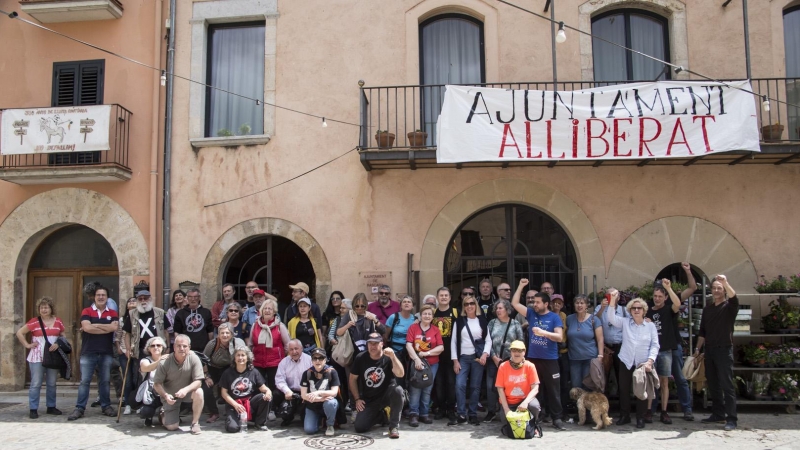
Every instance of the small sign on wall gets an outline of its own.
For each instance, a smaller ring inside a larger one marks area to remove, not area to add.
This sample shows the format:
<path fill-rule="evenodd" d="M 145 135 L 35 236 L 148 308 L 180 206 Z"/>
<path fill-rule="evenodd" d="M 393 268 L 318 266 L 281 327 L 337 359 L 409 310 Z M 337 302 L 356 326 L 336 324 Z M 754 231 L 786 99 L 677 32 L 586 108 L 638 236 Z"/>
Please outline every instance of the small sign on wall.
<path fill-rule="evenodd" d="M 359 272 L 359 292 L 365 293 L 369 302 L 378 301 L 378 287 L 385 284 L 391 287 L 392 285 L 392 271 L 375 271 L 373 272 Z"/>

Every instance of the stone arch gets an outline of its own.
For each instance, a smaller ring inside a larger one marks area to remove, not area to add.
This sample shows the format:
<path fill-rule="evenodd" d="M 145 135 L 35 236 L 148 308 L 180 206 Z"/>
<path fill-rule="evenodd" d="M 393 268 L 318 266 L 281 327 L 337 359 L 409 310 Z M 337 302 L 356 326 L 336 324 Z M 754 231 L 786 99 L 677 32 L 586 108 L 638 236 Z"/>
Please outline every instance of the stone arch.
<path fill-rule="evenodd" d="M 608 271 L 607 285 L 621 286 L 638 285 L 653 278 L 663 268 L 675 262 L 686 261 L 697 267 L 710 276 L 725 274 L 734 288 L 742 292 L 754 292 L 752 286 L 757 277 L 757 272 L 746 250 L 734 236 L 718 225 L 700 218 L 687 216 L 671 216 L 652 221 L 639 228 L 624 241 L 614 256 Z"/>
<path fill-rule="evenodd" d="M 485 72 L 486 80 L 499 80 L 499 52 L 497 8 L 483 0 L 463 0 L 456 2 L 449 0 L 423 0 L 409 8 L 405 13 L 406 73 L 406 84 L 420 84 L 419 59 L 419 25 L 424 21 L 436 15 L 451 13 L 464 14 L 476 18 L 484 23 L 484 38 Z"/>
<path fill-rule="evenodd" d="M 681 0 L 589 0 L 579 6 L 579 21 L 578 26 L 581 31 L 591 33 L 591 18 L 599 13 L 615 9 L 628 8 L 637 8 L 657 13 L 667 18 L 669 31 L 670 62 L 688 69 L 689 56 L 688 51 L 688 37 L 686 11 L 686 6 Z M 591 38 L 585 34 L 580 35 L 581 75 L 583 81 L 594 81 L 592 45 Z M 672 79 L 688 79 L 689 74 L 685 71 L 676 75 L 673 70 Z"/>
<path fill-rule="evenodd" d="M 118 260 L 120 292 L 132 292 L 134 284 L 134 277 L 149 277 L 149 250 L 144 237 L 131 215 L 121 206 L 108 196 L 97 192 L 78 188 L 61 188 L 44 192 L 28 199 L 11 212 L 0 226 L 0 329 L 4 330 L 0 344 L 0 353 L 14 357 L 4 358 L 0 366 L 0 386 L 22 388 L 25 376 L 24 353 L 13 335 L 24 321 L 28 266 L 37 246 L 52 232 L 67 225 L 78 224 L 91 228 L 105 238 L 114 250 Z"/>
<path fill-rule="evenodd" d="M 316 299 L 319 306 L 323 309 L 327 306 L 327 301 L 332 290 L 331 271 L 327 258 L 319 243 L 305 230 L 292 222 L 276 218 L 258 218 L 245 221 L 235 225 L 222 234 L 214 243 L 208 253 L 203 265 L 200 287 L 203 303 L 209 307 L 216 299 L 222 283 L 224 270 L 231 257 L 252 238 L 267 235 L 281 236 L 290 240 L 296 244 L 305 252 L 312 264 L 316 278 Z"/>
<path fill-rule="evenodd" d="M 578 278 L 597 276 L 602 280 L 605 274 L 605 267 L 602 248 L 597 234 L 590 220 L 577 204 L 563 194 L 545 185 L 528 180 L 504 178 L 482 182 L 467 189 L 456 196 L 442 208 L 432 222 L 425 237 L 420 258 L 420 287 L 422 293 L 433 293 L 443 284 L 443 266 L 446 250 L 453 235 L 465 221 L 475 212 L 497 204 L 516 203 L 534 207 L 547 213 L 562 226 L 571 239 L 576 251 L 578 263 Z"/>

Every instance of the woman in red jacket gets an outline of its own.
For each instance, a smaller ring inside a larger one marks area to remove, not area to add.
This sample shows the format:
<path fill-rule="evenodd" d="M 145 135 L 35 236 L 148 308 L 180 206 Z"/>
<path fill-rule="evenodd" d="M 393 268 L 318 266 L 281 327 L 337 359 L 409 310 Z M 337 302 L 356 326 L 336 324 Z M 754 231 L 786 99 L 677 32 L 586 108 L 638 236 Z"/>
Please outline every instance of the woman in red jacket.
<path fill-rule="evenodd" d="M 290 339 L 287 327 L 276 317 L 277 303 L 274 299 L 267 298 L 262 304 L 259 312 L 259 316 L 252 328 L 250 335 L 250 340 L 254 358 L 253 363 L 254 367 L 260 372 L 271 392 L 276 392 L 275 377 L 279 363 L 286 355 L 286 347 Z M 271 418 L 273 413 L 269 413 Z"/>

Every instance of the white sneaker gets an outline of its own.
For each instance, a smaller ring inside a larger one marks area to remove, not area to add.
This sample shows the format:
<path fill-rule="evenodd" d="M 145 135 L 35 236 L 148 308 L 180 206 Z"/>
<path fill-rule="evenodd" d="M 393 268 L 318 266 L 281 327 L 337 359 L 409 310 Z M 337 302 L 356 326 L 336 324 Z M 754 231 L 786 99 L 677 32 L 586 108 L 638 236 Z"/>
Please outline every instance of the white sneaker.
<path fill-rule="evenodd" d="M 276 420 L 276 416 L 274 412 L 272 411 L 270 411 L 268 415 L 268 419 L 269 421 L 273 421 Z"/>
<path fill-rule="evenodd" d="M 126 405 L 123 412 L 123 415 L 130 415 L 131 413 L 131 407 L 128 405 Z"/>
<path fill-rule="evenodd" d="M 325 431 L 325 436 L 334 436 L 335 434 L 334 426 L 327 426 L 326 433 Z"/>
<path fill-rule="evenodd" d="M 352 423 L 356 423 L 355 422 L 358 412 L 357 410 L 353 410 L 352 413 L 352 417 L 351 419 Z"/>

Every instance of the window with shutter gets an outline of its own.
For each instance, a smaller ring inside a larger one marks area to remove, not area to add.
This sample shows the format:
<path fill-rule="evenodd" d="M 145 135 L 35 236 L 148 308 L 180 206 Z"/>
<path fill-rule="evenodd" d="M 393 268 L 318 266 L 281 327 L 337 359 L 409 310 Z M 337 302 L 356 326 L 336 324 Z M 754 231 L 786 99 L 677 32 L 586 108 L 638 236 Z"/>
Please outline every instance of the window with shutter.
<path fill-rule="evenodd" d="M 103 103 L 104 71 L 105 60 L 92 60 L 90 61 L 62 62 L 54 63 L 53 77 L 52 106 L 98 105 Z M 73 165 L 92 164 L 101 162 L 101 152 L 96 151 L 92 152 L 82 152 L 56 153 L 48 155 L 48 164 L 53 165 Z"/>

